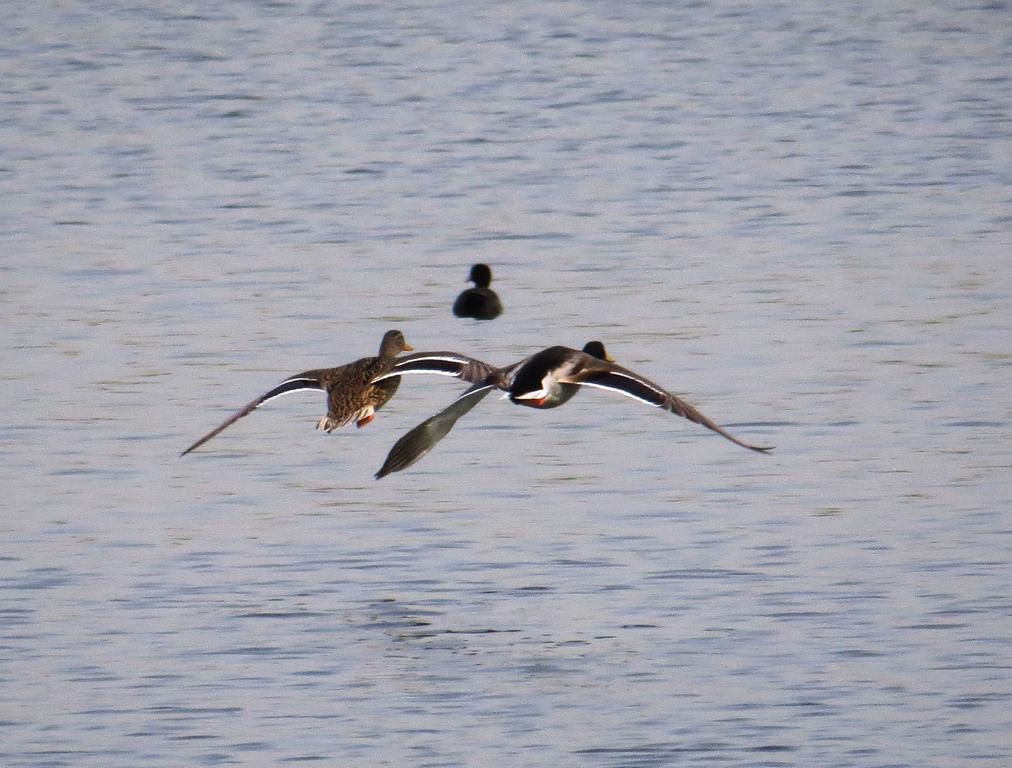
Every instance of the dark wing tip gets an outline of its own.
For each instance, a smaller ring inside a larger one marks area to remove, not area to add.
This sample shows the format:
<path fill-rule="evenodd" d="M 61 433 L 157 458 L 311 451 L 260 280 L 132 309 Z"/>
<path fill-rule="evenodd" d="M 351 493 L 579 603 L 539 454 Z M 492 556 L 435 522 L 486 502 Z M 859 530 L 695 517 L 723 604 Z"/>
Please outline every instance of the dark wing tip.
<path fill-rule="evenodd" d="M 224 424 L 202 437 L 192 444 L 179 454 L 180 459 L 181 458 L 203 445 L 226 428 L 237 419 L 231 419 Z"/>
<path fill-rule="evenodd" d="M 493 385 L 483 382 L 474 385 L 446 408 L 417 425 L 399 438 L 390 450 L 382 467 L 375 475 L 377 480 L 391 473 L 406 469 L 424 456 L 449 433 L 459 418 L 468 412 L 492 390 Z"/>
<path fill-rule="evenodd" d="M 405 468 L 409 462 L 399 460 L 399 448 L 402 440 L 399 440 L 391 449 L 385 459 L 380 469 L 375 473 L 374 478 L 378 480 L 392 473 Z"/>
<path fill-rule="evenodd" d="M 415 427 L 399 439 L 391 449 L 382 466 L 374 477 L 378 480 L 394 472 L 401 471 L 412 465 L 429 451 L 441 437 L 432 434 L 429 420 Z"/>

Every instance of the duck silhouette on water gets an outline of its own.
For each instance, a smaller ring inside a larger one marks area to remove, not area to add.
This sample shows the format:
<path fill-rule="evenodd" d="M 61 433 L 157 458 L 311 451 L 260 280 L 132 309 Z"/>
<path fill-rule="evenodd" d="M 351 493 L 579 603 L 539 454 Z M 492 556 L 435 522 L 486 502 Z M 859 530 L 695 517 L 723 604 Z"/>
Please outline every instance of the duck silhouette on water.
<path fill-rule="evenodd" d="M 468 280 L 475 283 L 475 287 L 463 291 L 457 298 L 453 306 L 453 313 L 458 317 L 485 320 L 494 319 L 502 313 L 503 307 L 498 295 L 490 287 L 492 276 L 491 270 L 487 265 L 479 263 L 472 266 L 469 275 Z"/>

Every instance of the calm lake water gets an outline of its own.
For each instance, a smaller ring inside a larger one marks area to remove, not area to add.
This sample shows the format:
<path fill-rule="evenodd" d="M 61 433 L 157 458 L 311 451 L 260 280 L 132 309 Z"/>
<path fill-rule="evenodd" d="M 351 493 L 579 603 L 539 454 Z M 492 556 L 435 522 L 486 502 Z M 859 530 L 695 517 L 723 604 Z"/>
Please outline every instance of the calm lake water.
<path fill-rule="evenodd" d="M 378 4 L 247 2 L 180 5 L 103 2 L 8 6 L 0 55 L 0 356 L 0 489 L 0 763 L 4 766 L 939 766 L 1012 766 L 1012 7 L 1007 3 L 570 3 Z M 751 454 L 683 420 L 592 390 L 557 411 L 535 412 L 488 397 L 419 465 L 378 482 L 371 478 L 397 437 L 463 389 L 448 378 L 412 377 L 368 429 L 316 433 L 323 398 L 304 393 L 273 402 L 182 460 L 178 452 L 236 408 L 293 373 L 374 354 L 383 332 L 396 326 L 418 350 L 456 349 L 503 365 L 550 344 L 604 340 L 615 358 L 679 393 L 744 439 L 778 446 L 771 456 Z M 449 309 L 474 261 L 491 263 L 507 312 L 491 323 L 456 320 Z"/>

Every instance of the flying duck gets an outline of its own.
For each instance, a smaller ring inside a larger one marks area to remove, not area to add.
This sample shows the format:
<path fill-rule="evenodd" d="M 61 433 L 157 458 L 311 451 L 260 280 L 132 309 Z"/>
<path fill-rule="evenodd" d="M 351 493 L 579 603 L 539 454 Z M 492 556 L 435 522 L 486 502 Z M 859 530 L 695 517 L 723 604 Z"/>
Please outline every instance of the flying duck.
<path fill-rule="evenodd" d="M 457 298 L 453 306 L 453 313 L 458 317 L 467 317 L 484 320 L 493 319 L 502 313 L 503 308 L 500 300 L 496 293 L 489 287 L 492 279 L 491 269 L 486 264 L 474 264 L 471 268 L 468 280 L 475 283 L 475 287 L 463 291 Z"/>
<path fill-rule="evenodd" d="M 410 466 L 432 449 L 452 428 L 458 419 L 474 407 L 493 389 L 500 389 L 513 404 L 542 409 L 555 408 L 570 400 L 582 386 L 598 388 L 624 395 L 654 407 L 661 408 L 708 428 L 736 444 L 754 451 L 767 452 L 772 447 L 751 445 L 736 438 L 692 406 L 651 381 L 613 362 L 600 342 L 590 342 L 580 351 L 561 346 L 549 347 L 513 365 L 493 371 L 474 384 L 445 409 L 418 425 L 400 438 L 391 449 L 383 465 L 376 475 L 377 479 Z"/>
<path fill-rule="evenodd" d="M 482 361 L 452 352 L 424 352 L 397 358 L 400 352 L 413 350 L 399 330 L 390 330 L 383 336 L 378 356 L 364 358 L 339 367 L 307 371 L 290 377 L 268 392 L 246 405 L 182 452 L 181 456 L 194 450 L 267 402 L 282 395 L 301 390 L 326 391 L 329 411 L 317 424 L 315 428 L 330 432 L 355 420 L 358 428 L 366 426 L 395 393 L 400 383 L 399 367 L 404 365 L 408 372 L 421 372 L 453 376 L 472 383 L 482 380 L 496 369 Z"/>

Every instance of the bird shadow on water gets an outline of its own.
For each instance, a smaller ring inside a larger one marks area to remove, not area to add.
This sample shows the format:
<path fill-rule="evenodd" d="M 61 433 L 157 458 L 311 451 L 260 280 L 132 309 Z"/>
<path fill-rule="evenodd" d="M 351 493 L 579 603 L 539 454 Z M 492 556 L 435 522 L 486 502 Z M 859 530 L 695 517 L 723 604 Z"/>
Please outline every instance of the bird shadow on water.
<path fill-rule="evenodd" d="M 461 649 L 465 646 L 467 637 L 477 635 L 520 634 L 521 628 L 502 628 L 483 626 L 441 626 L 449 613 L 430 607 L 423 607 L 393 598 L 365 601 L 361 606 L 355 626 L 362 630 L 383 632 L 393 641 L 399 643 L 422 643 L 431 648 L 433 641 L 441 640 L 444 648 Z"/>

